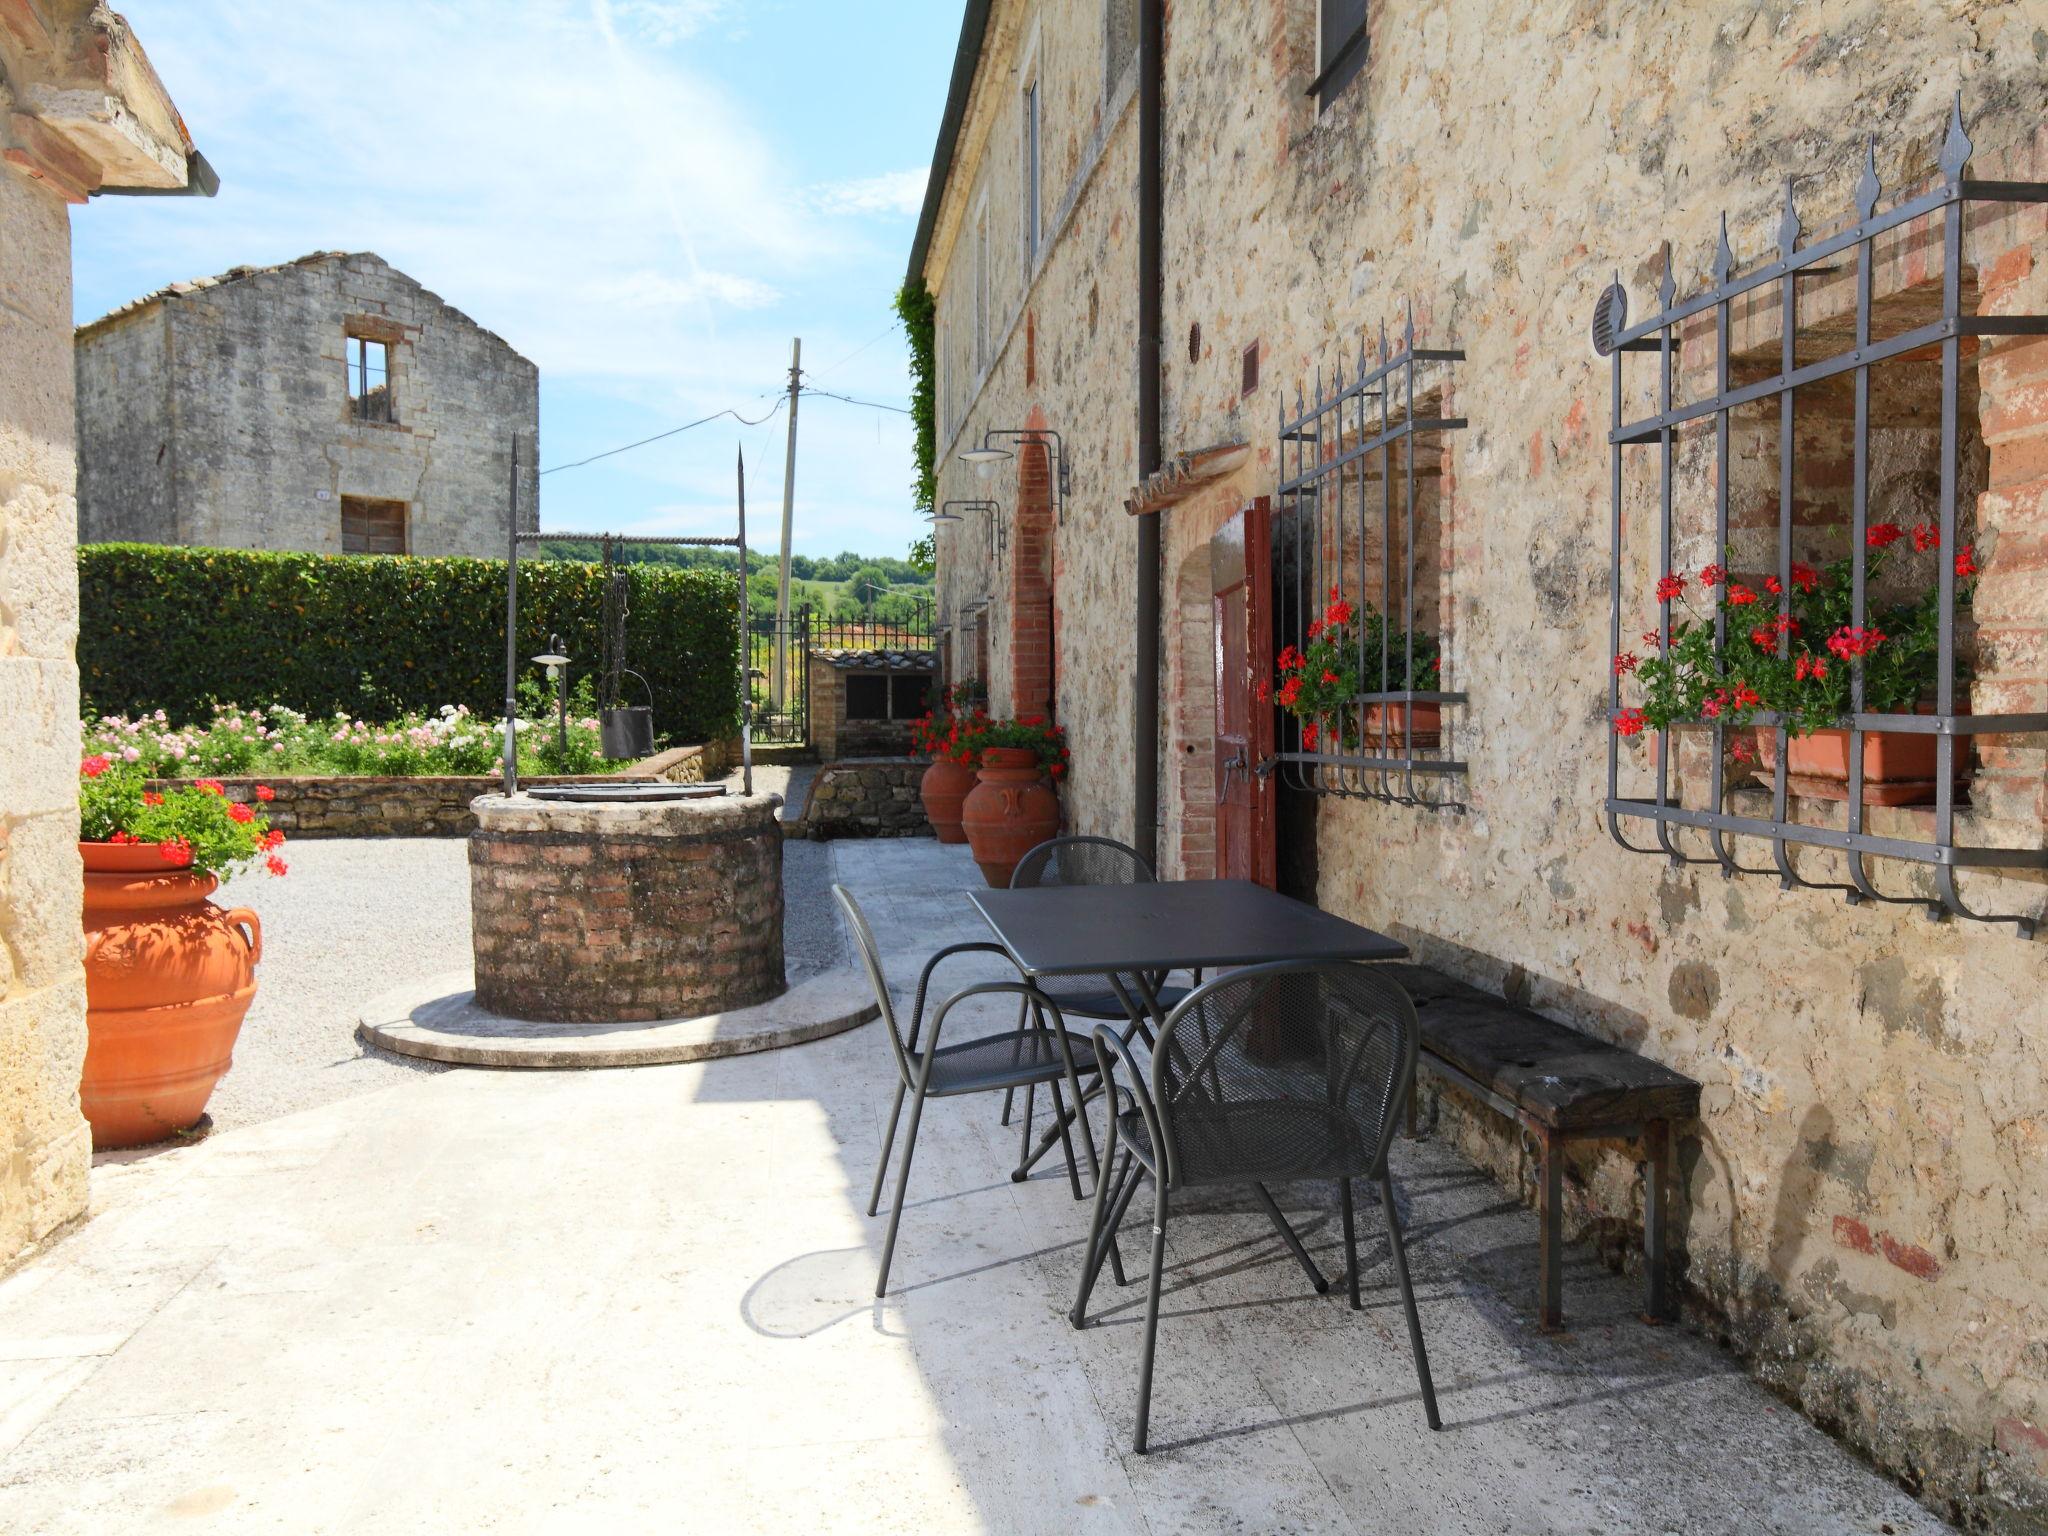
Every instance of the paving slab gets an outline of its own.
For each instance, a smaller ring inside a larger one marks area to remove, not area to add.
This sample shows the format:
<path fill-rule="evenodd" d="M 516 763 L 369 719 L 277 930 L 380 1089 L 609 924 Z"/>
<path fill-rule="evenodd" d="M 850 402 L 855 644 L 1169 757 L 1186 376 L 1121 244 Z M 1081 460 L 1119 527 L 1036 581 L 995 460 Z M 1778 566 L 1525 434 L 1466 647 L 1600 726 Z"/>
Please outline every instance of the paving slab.
<path fill-rule="evenodd" d="M 1257 1209 L 1228 1193 L 1184 1201 L 1170 1227 L 1151 1456 L 1129 1452 L 1142 1298 L 1104 1279 L 1084 1331 L 1066 1323 L 1088 1214 L 1056 1166 L 1012 1184 L 1016 1136 L 989 1096 L 936 1102 L 927 1110 L 888 1297 L 872 1295 L 883 1225 L 864 1210 L 894 1072 L 878 1026 L 783 1050 L 627 1072 L 442 1071 L 95 1170 L 92 1220 L 0 1285 L 0 1531 L 115 1536 L 130 1532 L 703 1531 L 1091 1533 L 1336 1532 L 1929 1536 L 1943 1525 L 1750 1380 L 1705 1337 L 1636 1320 L 1637 1288 L 1572 1248 L 1570 1333 L 1539 1335 L 1533 1311 L 1536 1219 L 1441 1141 L 1398 1142 L 1394 1163 L 1446 1429 L 1424 1427 L 1387 1252 L 1369 1201 L 1361 1216 L 1363 1311 L 1311 1292 Z M 962 850 L 923 843 L 830 845 L 829 869 L 866 903 L 900 999 L 922 953 L 980 932 L 961 892 L 978 875 Z M 1341 1267 L 1331 1191 L 1304 1184 L 1276 1191 L 1326 1274 Z M 1008 1009 L 962 1007 L 947 1028 L 1008 1027 Z"/>

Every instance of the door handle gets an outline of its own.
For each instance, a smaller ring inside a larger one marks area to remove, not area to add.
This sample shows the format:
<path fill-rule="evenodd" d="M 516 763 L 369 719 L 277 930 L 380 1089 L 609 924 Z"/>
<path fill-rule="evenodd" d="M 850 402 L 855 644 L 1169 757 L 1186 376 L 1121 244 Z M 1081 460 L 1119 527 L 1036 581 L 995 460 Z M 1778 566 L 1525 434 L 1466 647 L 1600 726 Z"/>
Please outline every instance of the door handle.
<path fill-rule="evenodd" d="M 1224 804 L 1227 798 L 1232 772 L 1245 772 L 1248 766 L 1244 753 L 1240 752 L 1223 761 L 1218 787 L 1217 805 Z"/>

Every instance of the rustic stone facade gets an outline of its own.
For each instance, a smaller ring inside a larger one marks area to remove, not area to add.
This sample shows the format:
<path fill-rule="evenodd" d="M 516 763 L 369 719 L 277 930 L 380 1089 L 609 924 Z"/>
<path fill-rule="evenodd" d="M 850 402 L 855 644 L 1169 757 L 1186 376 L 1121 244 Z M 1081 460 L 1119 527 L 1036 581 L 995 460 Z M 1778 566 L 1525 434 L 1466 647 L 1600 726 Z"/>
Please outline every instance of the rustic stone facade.
<path fill-rule="evenodd" d="M 75 457 L 69 209 L 97 190 L 184 187 L 194 147 L 125 22 L 85 0 L 0 1 L 0 267 L 7 279 L 0 315 L 0 716 L 8 739 L 0 755 L 0 1269 L 86 1210 L 91 1145 L 77 1097 L 86 1041 L 77 792 L 80 739 L 78 725 Z"/>
<path fill-rule="evenodd" d="M 1871 134 L 1890 202 L 1930 177 L 1954 89 L 1963 87 L 1978 178 L 2048 180 L 2041 17 L 2025 6 L 1535 6 L 1489 13 L 1423 0 L 1373 5 L 1367 65 L 1322 111 L 1311 96 L 1317 6 L 1257 0 L 1168 16 L 1164 63 L 1164 452 L 1247 443 L 1243 466 L 1163 510 L 1162 872 L 1198 876 L 1214 867 L 1209 538 L 1235 510 L 1276 490 L 1280 408 L 1414 306 L 1420 342 L 1466 350 L 1438 399 L 1471 426 L 1446 437 L 1422 559 L 1444 641 L 1451 738 L 1470 766 L 1463 815 L 1331 799 L 1288 807 L 1319 904 L 1409 940 L 1423 960 L 1653 1056 L 1709 1084 L 1702 1119 L 1680 1141 L 1677 1231 L 1690 1301 L 1775 1384 L 1944 1510 L 2001 1529 L 2038 1529 L 2048 1497 L 2048 1042 L 2039 949 L 1994 929 L 1650 861 L 1616 847 L 1603 824 L 1607 677 L 1608 372 L 1584 339 L 1596 297 L 1618 268 L 1642 312 L 1672 240 L 1680 294 L 1704 285 L 1724 208 L 1739 270 L 1770 260 L 1790 174 L 1810 233 L 1842 224 Z M 1052 702 L 1075 747 L 1066 805 L 1076 831 L 1131 837 L 1134 568 L 1137 130 L 1133 74 L 1105 70 L 1099 0 L 996 0 L 923 267 L 937 300 L 939 498 L 995 495 L 1006 518 L 1035 516 L 1036 486 L 1015 471 L 983 483 L 956 456 L 989 429 L 1043 424 L 1064 434 L 1073 490 L 1033 569 L 1049 594 Z M 1982 577 L 1977 606 L 2000 709 L 2043 709 L 2040 633 L 2048 613 L 2048 340 L 2000 338 L 1972 353 L 1982 450 L 1965 445 Z M 955 525 L 940 525 L 938 606 L 953 640 L 952 675 L 985 675 L 998 713 L 1034 697 L 1034 593 Z M 1973 222 L 1963 258 L 1980 313 L 2048 313 L 2048 235 L 2038 206 Z M 2038 741 L 1985 742 L 1977 813 L 2038 848 L 2048 795 Z M 1630 1147 L 1574 1152 L 1568 1218 L 1618 1253 L 1640 1213 Z M 1030 260 L 1020 234 L 1018 73 L 1028 52 L 1040 79 L 1046 232 Z M 1510 1183 L 1530 1166 L 1515 1140 L 1483 1113 L 1455 1130 Z M 1924 283 L 1942 257 L 1925 242 L 1885 253 L 1879 297 Z M 1776 450 L 1762 430 L 1736 444 L 1735 514 Z M 2040 886 L 2001 878 L 1984 904 L 2039 911 Z M 1799 423 L 1812 448 L 1840 425 L 1824 398 Z M 1815 323 L 1838 311 L 1847 276 L 1815 286 Z M 1920 422 L 1873 451 L 1909 457 Z M 1712 453 L 1688 460 L 1696 507 Z M 1768 315 L 1737 345 L 1770 346 Z"/>
<path fill-rule="evenodd" d="M 229 799 L 252 802 L 258 784 L 271 788 L 274 798 L 261 806 L 270 824 L 293 838 L 466 836 L 477 828 L 471 802 L 500 788 L 499 776 L 448 775 L 392 776 L 359 775 L 239 777 L 219 779 Z M 691 784 L 721 775 L 729 762 L 725 743 L 672 748 L 614 777 Z M 589 776 L 537 776 L 520 780 L 525 785 L 586 781 Z M 162 781 L 152 781 L 152 789 L 166 787 Z"/>
<path fill-rule="evenodd" d="M 785 990 L 779 796 L 765 795 L 608 806 L 537 802 L 527 797 L 495 795 L 477 801 L 478 829 L 469 840 L 477 1001 L 490 1011 L 535 1021 L 594 1022 L 689 1018 L 764 1002 Z"/>
<path fill-rule="evenodd" d="M 858 837 L 931 836 L 918 788 L 929 763 L 926 759 L 891 758 L 864 759 L 825 763 L 817 770 L 801 813 L 793 825 L 792 835 L 823 839 Z"/>
<path fill-rule="evenodd" d="M 504 557 L 512 437 L 519 434 L 521 527 L 536 528 L 538 369 L 502 340 L 372 253 L 319 252 L 275 267 L 235 269 L 219 278 L 174 284 L 78 329 L 79 539 L 340 553 L 365 540 L 345 537 L 345 519 L 375 516 L 369 552 Z M 345 355 L 351 336 L 379 345 L 388 361 L 388 420 L 361 419 L 352 409 Z"/>

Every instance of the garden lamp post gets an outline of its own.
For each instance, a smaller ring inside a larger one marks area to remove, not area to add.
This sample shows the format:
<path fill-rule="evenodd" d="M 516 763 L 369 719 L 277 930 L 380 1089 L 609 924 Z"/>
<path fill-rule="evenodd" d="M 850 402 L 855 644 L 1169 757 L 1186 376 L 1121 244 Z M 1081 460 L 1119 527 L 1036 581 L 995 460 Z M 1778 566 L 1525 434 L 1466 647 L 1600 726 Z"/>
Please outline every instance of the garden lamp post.
<path fill-rule="evenodd" d="M 559 634 L 550 634 L 551 651 L 530 658 L 534 663 L 544 667 L 549 681 L 556 686 L 558 709 L 558 752 L 565 762 L 567 755 L 566 705 L 567 699 L 567 672 L 571 658 L 564 653 Z"/>

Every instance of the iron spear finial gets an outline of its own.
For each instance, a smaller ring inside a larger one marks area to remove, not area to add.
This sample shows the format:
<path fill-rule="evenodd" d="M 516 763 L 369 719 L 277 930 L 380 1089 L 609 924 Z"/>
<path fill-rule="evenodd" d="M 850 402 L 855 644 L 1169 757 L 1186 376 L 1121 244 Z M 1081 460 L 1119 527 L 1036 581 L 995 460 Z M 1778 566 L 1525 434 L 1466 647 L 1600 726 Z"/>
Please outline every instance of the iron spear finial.
<path fill-rule="evenodd" d="M 1788 176 L 1785 185 L 1785 206 L 1779 229 L 1779 247 L 1782 256 L 1788 258 L 1794 253 L 1802 228 L 1796 208 L 1793 178 Z"/>
<path fill-rule="evenodd" d="M 1962 94 L 1959 88 L 1955 95 L 1948 132 L 1938 160 L 1939 167 L 1950 182 L 1959 181 L 1973 151 L 1973 145 L 1965 130 L 1962 108 Z"/>
<path fill-rule="evenodd" d="M 1660 310 L 1667 311 L 1672 307 L 1676 292 L 1675 276 L 1673 271 L 1672 250 L 1671 242 L 1667 239 L 1663 243 L 1662 251 L 1663 261 L 1663 274 L 1659 289 L 1659 298 Z"/>
<path fill-rule="evenodd" d="M 1727 216 L 1724 210 L 1721 216 L 1718 242 L 1712 269 L 1713 278 L 1717 287 L 1725 285 L 1732 271 L 1733 259 L 1728 230 Z"/>
<path fill-rule="evenodd" d="M 1855 190 L 1855 198 L 1860 220 L 1867 221 L 1872 217 L 1881 193 L 1881 186 L 1875 163 L 1874 137 L 1867 140 L 1866 153 L 1866 163 Z"/>

